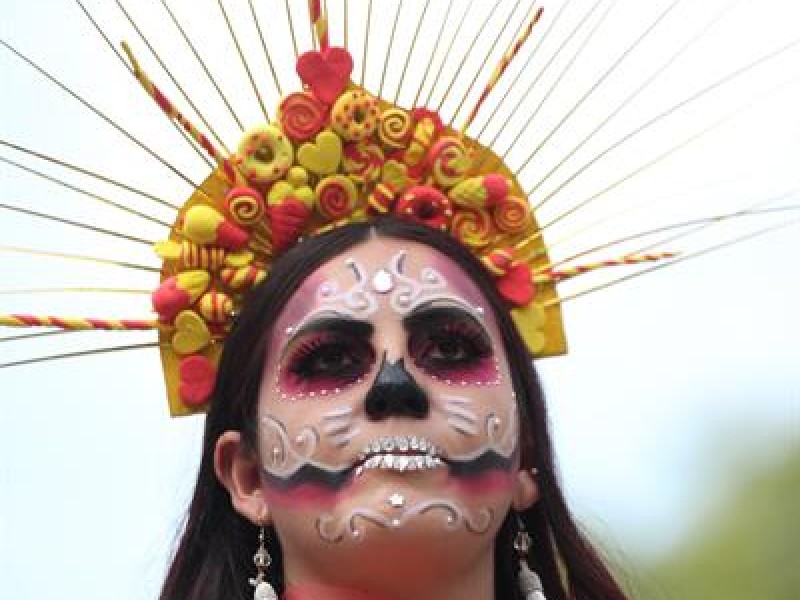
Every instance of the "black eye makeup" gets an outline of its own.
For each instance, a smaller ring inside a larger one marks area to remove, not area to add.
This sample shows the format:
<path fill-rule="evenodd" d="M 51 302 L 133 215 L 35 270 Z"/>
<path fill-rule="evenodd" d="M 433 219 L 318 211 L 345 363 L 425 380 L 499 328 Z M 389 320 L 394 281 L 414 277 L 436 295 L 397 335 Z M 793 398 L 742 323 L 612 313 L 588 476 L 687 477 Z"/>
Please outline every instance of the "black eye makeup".
<path fill-rule="evenodd" d="M 299 330 L 284 357 L 279 375 L 279 386 L 287 394 L 294 396 L 324 396 L 356 382 L 370 370 L 375 360 L 375 354 L 371 344 L 373 328 L 371 324 L 349 319 L 335 318 L 326 318 L 315 322 Z"/>
<path fill-rule="evenodd" d="M 427 306 L 417 310 L 403 320 L 408 333 L 408 351 L 415 365 L 429 375 L 449 383 L 457 383 L 465 385 L 480 385 L 496 381 L 498 373 L 490 336 L 480 322 L 472 315 L 463 309 L 453 306 Z"/>

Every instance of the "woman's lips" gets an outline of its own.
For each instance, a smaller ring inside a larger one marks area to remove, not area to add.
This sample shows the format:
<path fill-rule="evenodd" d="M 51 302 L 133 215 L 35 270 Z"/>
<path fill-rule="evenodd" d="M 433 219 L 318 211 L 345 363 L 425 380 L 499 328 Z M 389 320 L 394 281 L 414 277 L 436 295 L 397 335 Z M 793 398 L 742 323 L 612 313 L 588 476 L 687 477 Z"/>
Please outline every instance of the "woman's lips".
<path fill-rule="evenodd" d="M 429 470 L 443 467 L 445 463 L 437 447 L 426 438 L 413 435 L 409 436 L 395 435 L 393 436 L 384 436 L 366 444 L 356 460 L 355 467 L 355 475 L 359 476 L 368 470 L 378 469 L 399 472 Z"/>

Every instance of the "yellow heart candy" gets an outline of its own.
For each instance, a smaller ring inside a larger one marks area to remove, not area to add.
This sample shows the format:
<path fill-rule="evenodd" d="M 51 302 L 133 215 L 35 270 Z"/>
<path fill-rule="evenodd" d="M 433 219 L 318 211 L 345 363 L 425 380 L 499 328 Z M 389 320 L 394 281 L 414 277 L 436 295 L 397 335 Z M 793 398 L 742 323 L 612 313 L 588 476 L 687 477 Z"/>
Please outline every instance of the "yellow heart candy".
<path fill-rule="evenodd" d="M 316 136 L 316 143 L 306 143 L 301 146 L 297 154 L 297 159 L 300 164 L 307 169 L 319 175 L 325 175 L 332 174 L 336 172 L 341 161 L 342 153 L 342 142 L 338 135 L 331 131 L 323 131 Z"/>
<path fill-rule="evenodd" d="M 205 321 L 197 314 L 190 310 L 185 310 L 177 315 L 175 322 L 176 330 L 171 342 L 172 346 L 176 353 L 183 355 L 193 354 L 206 347 L 211 342 L 211 335 Z"/>

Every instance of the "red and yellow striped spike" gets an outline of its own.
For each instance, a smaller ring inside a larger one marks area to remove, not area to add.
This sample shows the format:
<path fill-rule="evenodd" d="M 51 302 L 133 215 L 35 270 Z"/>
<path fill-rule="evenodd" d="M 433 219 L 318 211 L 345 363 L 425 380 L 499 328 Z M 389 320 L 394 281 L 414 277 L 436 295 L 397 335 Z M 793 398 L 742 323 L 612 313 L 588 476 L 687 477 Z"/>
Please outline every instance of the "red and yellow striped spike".
<path fill-rule="evenodd" d="M 618 266 L 639 264 L 675 258 L 678 254 L 674 252 L 662 252 L 664 253 L 640 254 L 630 254 L 617 259 L 610 259 L 562 269 L 555 269 L 547 268 L 537 271 L 534 276 L 534 282 L 538 284 L 547 283 L 557 283 L 584 274 L 604 268 Z"/>
<path fill-rule="evenodd" d="M 159 329 L 163 326 L 156 320 L 120 320 L 98 319 L 83 317 L 39 316 L 15 314 L 0 315 L 0 326 L 15 327 L 50 327 L 73 331 L 84 330 L 146 330 Z"/>
<path fill-rule="evenodd" d="M 322 13 L 321 0 L 309 0 L 309 10 L 311 21 L 319 43 L 319 47 L 320 51 L 325 52 L 329 47 L 329 39 L 327 23 L 327 15 Z"/>
<path fill-rule="evenodd" d="M 141 68 L 127 43 L 123 41 L 122 47 L 130 62 L 134 75 L 145 90 L 168 117 L 181 125 L 186 131 L 211 157 L 222 169 L 231 184 L 240 184 L 245 181 L 229 160 L 225 158 L 203 133 L 176 108 L 174 104 L 160 91 Z"/>
<path fill-rule="evenodd" d="M 521 48 L 530 36 L 535 26 L 539 21 L 543 13 L 543 8 L 539 7 L 535 12 L 526 28 L 512 45 L 500 61 L 491 76 L 484 89 L 460 130 L 462 137 L 466 130 L 473 121 L 486 99 L 491 93 L 510 64 L 517 55 Z"/>

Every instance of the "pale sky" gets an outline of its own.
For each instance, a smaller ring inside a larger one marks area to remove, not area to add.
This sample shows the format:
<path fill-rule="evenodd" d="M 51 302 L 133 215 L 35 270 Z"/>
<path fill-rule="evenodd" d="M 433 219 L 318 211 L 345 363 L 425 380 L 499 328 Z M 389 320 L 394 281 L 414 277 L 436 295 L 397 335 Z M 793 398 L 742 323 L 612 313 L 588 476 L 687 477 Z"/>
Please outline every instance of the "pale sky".
<path fill-rule="evenodd" d="M 713 513 L 737 478 L 797 444 L 800 437 L 800 373 L 798 358 L 800 286 L 796 273 L 800 228 L 793 226 L 564 304 L 570 355 L 540 362 L 565 486 L 579 516 L 623 558 L 664 554 Z M 168 418 L 157 351 L 151 348 L 0 370 L 0 424 L 0 597 L 29 600 L 53 591 L 63 598 L 154 598 L 195 476 L 203 418 Z M 733 7 L 533 194 L 539 201 L 599 153 L 657 115 L 795 39 L 800 7 L 792 0 L 682 1 L 612 73 L 606 70 L 672 2 L 604 1 L 528 94 L 526 88 L 593 4 L 588 0 L 572 0 L 529 64 L 535 41 L 528 42 L 469 132 L 477 133 L 524 64 L 525 71 L 481 139 L 489 142 L 503 121 L 510 120 L 494 147 L 502 151 L 523 131 L 507 159 L 514 168 L 545 138 L 550 138 L 519 179 L 528 190 L 727 6 Z M 547 233 L 555 257 L 664 224 L 756 207 L 798 205 L 800 142 L 800 47 L 794 47 L 647 128 L 569 183 L 537 214 L 541 224 L 606 188 L 721 119 L 719 126 L 609 191 Z M 1 37 L 54 74 L 197 182 L 209 171 L 154 108 L 73 2 L 2 0 Z M 191 188 L 90 112 L 0 47 L 0 139 L 73 162 L 181 203 Z M 155 239 L 164 231 L 0 162 L 1 202 Z M 245 125 L 264 119 L 214 1 L 170 2 Z M 229 147 L 235 146 L 241 133 L 157 1 L 123 3 Z M 0 252 L 1 290 L 82 286 L 154 289 L 156 274 Z M 81 232 L 0 209 L 5 245 L 88 254 L 158 266 L 157 257 L 143 245 Z M 148 317 L 147 295 L 2 294 L 0 311 L 109 317 Z M 385 48 L 397 2 L 382 2 L 369 43 L 381 51 L 367 62 L 366 87 L 393 99 L 422 2 L 405 1 L 394 51 L 382 79 Z M 84 349 L 152 341 L 153 334 L 78 333 L 0 345 L 0 362 Z M 147 70 L 182 107 L 187 106 L 112 1 L 85 2 L 113 42 L 126 38 Z M 173 218 L 165 208 L 0 146 L 0 155 L 165 219 Z M 284 91 L 298 89 L 282 1 L 260 0 L 256 10 L 275 21 L 268 40 Z M 269 109 L 278 101 L 245 1 L 226 2 Z M 665 247 L 690 253 L 800 215 L 797 211 L 708 228 Z M 401 105 L 413 100 L 447 2 L 433 0 L 399 95 Z M 478 1 L 432 95 L 435 108 L 465 47 L 495 3 Z M 349 38 L 359 79 L 366 1 L 351 0 Z M 472 75 L 490 49 L 495 36 L 482 36 L 463 72 Z M 292 0 L 301 50 L 310 42 L 302 3 Z M 451 114 L 472 77 L 463 75 L 444 104 L 443 114 Z M 485 27 L 498 33 L 515 2 L 504 0 Z M 606 274 L 563 286 L 562 297 L 610 278 Z M 551 0 L 536 31 L 544 34 L 563 3 Z M 331 0 L 333 43 L 341 43 L 340 1 Z M 572 65 L 572 55 L 597 22 L 600 26 Z M 466 3 L 457 2 L 446 32 L 455 28 Z M 601 78 L 563 127 L 557 124 Z M 509 120 L 510 110 L 521 96 L 528 96 L 518 114 Z M 493 57 L 508 43 L 515 24 L 503 34 Z M 522 125 L 545 98 L 531 127 Z M 450 37 L 445 33 L 436 57 L 442 56 Z"/>

